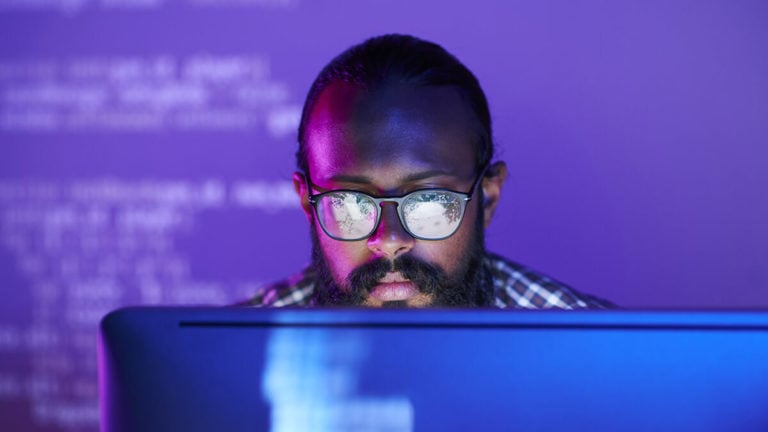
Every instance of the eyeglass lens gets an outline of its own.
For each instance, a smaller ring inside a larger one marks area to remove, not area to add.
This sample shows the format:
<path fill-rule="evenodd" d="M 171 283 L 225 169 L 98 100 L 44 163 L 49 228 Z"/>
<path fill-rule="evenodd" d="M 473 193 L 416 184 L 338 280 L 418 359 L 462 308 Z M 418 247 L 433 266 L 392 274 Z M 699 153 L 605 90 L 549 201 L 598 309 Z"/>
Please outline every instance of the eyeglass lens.
<path fill-rule="evenodd" d="M 377 207 L 374 201 L 362 194 L 351 192 L 334 192 L 321 196 L 318 200 L 316 208 L 319 219 L 323 227 L 330 236 L 342 239 L 355 239 L 367 236 L 372 231 L 377 219 Z"/>

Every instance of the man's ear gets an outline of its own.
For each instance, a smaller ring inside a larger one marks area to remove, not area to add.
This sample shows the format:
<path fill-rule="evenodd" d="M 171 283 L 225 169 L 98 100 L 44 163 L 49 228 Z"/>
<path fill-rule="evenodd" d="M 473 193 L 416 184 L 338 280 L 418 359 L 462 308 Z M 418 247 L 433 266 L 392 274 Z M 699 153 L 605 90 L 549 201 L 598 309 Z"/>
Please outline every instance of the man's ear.
<path fill-rule="evenodd" d="M 490 166 L 482 182 L 484 200 L 483 204 L 484 220 L 484 226 L 486 229 L 489 225 L 500 200 L 502 187 L 507 175 L 507 168 L 505 162 L 499 161 Z"/>
<path fill-rule="evenodd" d="M 296 192 L 299 197 L 301 206 L 307 218 L 309 223 L 312 223 L 312 207 L 309 201 L 308 189 L 307 182 L 304 175 L 300 172 L 296 171 L 293 175 L 293 182 L 294 188 Z"/>

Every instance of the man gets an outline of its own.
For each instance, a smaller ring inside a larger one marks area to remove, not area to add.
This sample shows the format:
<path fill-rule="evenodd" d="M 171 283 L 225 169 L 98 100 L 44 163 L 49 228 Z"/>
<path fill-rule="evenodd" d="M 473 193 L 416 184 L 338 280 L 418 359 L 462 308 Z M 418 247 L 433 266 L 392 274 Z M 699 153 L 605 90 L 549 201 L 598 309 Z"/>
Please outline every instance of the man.
<path fill-rule="evenodd" d="M 503 162 L 492 162 L 493 150 L 490 115 L 484 94 L 475 76 L 454 57 L 438 45 L 409 36 L 389 35 L 373 38 L 342 53 L 320 72 L 306 98 L 299 130 L 298 170 L 292 179 L 310 226 L 313 244 L 311 265 L 297 276 L 263 289 L 247 304 L 269 306 L 359 306 L 384 307 L 471 306 L 526 308 L 598 308 L 610 306 L 607 302 L 588 296 L 527 268 L 485 251 L 484 234 L 498 204 L 507 169 Z"/>

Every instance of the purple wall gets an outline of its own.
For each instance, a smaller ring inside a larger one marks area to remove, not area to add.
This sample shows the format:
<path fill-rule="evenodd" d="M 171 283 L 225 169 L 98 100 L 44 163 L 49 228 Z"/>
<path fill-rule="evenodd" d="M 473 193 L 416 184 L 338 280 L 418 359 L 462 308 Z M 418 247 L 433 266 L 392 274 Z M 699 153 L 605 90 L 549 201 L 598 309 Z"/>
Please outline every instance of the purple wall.
<path fill-rule="evenodd" d="M 0 287 L 6 300 L 0 304 L 0 423 L 17 430 L 96 430 L 95 343 L 97 321 L 107 311 L 125 304 L 226 304 L 246 297 L 264 283 L 297 271 L 309 259 L 308 229 L 291 190 L 295 128 L 304 94 L 315 74 L 335 54 L 366 37 L 385 32 L 408 32 L 443 44 L 476 72 L 490 99 L 500 156 L 511 168 L 504 201 L 488 234 L 489 248 L 626 307 L 768 308 L 768 200 L 764 191 L 768 178 L 768 7 L 763 1 L 661 1 L 651 2 L 565 1 L 475 1 L 467 4 L 398 0 L 361 2 L 292 0 L 52 0 L 29 2 L 0 0 Z"/>

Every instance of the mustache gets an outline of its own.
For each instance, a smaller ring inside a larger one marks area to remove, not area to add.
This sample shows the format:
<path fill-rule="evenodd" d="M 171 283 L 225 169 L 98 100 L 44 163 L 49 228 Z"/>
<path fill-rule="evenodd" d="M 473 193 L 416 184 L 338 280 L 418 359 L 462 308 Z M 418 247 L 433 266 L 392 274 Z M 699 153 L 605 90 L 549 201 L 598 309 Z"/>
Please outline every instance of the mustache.
<path fill-rule="evenodd" d="M 441 268 L 410 255 L 405 254 L 393 260 L 378 258 L 362 265 L 353 270 L 347 277 L 347 283 L 355 292 L 367 294 L 389 272 L 398 272 L 405 278 L 413 282 L 421 293 L 431 295 L 437 291 L 440 280 L 444 279 L 445 273 Z"/>

